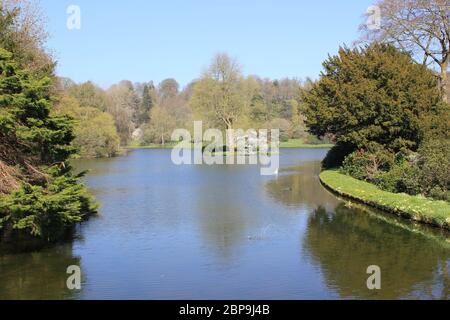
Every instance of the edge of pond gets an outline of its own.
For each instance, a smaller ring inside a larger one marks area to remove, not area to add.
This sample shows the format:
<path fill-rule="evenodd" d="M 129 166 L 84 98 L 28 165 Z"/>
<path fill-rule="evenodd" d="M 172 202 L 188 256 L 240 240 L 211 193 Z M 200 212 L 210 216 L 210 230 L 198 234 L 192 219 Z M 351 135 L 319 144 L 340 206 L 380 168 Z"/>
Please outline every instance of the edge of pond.
<path fill-rule="evenodd" d="M 342 184 L 339 185 L 330 181 L 330 177 L 335 178 L 344 179 L 351 183 L 368 188 L 368 192 L 373 191 L 377 191 L 381 194 L 385 194 L 395 198 L 399 202 L 406 199 L 414 199 L 413 196 L 402 194 L 396 194 L 384 191 L 369 183 L 352 178 L 333 170 L 325 170 L 320 173 L 319 178 L 322 185 L 333 193 L 361 204 L 363 204 L 391 214 L 417 222 L 450 231 L 450 215 L 444 217 L 444 221 L 442 221 L 442 217 L 436 217 L 442 213 L 431 214 L 420 211 L 416 211 L 415 209 L 399 207 L 388 203 L 384 203 L 380 200 L 375 200 L 359 195 L 353 194 L 350 190 L 344 188 Z M 423 202 L 445 203 L 443 201 L 431 200 L 423 198 Z M 450 204 L 447 205 L 450 211 Z M 444 213 L 446 216 L 448 213 Z M 365 191 L 360 192 L 364 193 Z"/>

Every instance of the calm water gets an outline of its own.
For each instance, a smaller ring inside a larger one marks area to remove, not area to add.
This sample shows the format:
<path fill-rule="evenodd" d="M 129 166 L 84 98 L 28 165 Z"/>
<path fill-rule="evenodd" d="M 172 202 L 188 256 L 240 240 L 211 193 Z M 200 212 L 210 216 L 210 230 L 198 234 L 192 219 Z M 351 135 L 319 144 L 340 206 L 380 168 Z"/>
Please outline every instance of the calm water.
<path fill-rule="evenodd" d="M 318 180 L 319 164 L 327 150 L 317 149 L 282 150 L 280 161 L 281 168 L 278 176 L 262 177 L 257 166 L 175 166 L 170 162 L 170 150 L 135 150 L 127 156 L 113 159 L 80 161 L 75 164 L 78 170 L 91 169 L 85 180 L 101 206 L 98 216 L 81 225 L 73 242 L 37 252 L 15 255 L 0 255 L 0 299 L 20 298 L 57 299 L 329 299 L 348 298 L 450 298 L 450 243 L 448 233 L 420 226 L 346 202 L 340 201 L 321 186 Z M 70 291 L 65 288 L 67 266 L 76 264 L 81 267 L 83 278 L 81 291 Z M 373 264 L 381 267 L 382 290 L 368 290 L 366 286 L 366 267 Z"/>

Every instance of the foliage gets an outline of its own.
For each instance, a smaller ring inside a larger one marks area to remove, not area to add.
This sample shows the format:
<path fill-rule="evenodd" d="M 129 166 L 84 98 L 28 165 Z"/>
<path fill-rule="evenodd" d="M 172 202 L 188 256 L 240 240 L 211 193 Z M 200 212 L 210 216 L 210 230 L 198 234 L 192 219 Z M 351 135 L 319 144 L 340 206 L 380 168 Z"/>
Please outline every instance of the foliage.
<path fill-rule="evenodd" d="M 383 190 L 391 192 L 404 192 L 410 194 L 415 195 L 420 193 L 420 186 L 419 182 L 417 178 L 416 172 L 407 160 L 402 159 L 397 162 L 393 164 L 390 170 L 379 173 L 372 182 L 378 186 Z"/>
<path fill-rule="evenodd" d="M 357 179 L 370 181 L 374 181 L 379 174 L 384 171 L 388 171 L 394 163 L 394 155 L 380 146 L 373 147 L 367 151 L 363 149 L 360 149 L 353 152 L 346 157 L 342 164 L 341 171 Z"/>
<path fill-rule="evenodd" d="M 106 111 L 108 107 L 107 97 L 104 91 L 93 83 L 89 81 L 78 85 L 74 84 L 70 85 L 66 90 L 68 94 L 76 99 L 78 103 L 81 108 L 95 108 L 101 111 Z"/>
<path fill-rule="evenodd" d="M 441 89 L 443 101 L 447 101 L 448 97 L 445 91 L 448 81 L 447 74 L 450 58 L 450 45 L 449 4 L 448 0 L 408 0 L 404 1 L 394 0 L 378 0 L 375 4 L 380 11 L 381 21 L 379 28 L 371 29 L 367 23 L 362 24 L 360 28 L 363 32 L 363 41 L 369 41 L 384 42 L 393 44 L 399 49 L 411 52 L 418 62 L 425 66 L 432 64 L 436 66 L 440 69 L 439 78 L 439 84 Z"/>
<path fill-rule="evenodd" d="M 440 93 L 433 73 L 421 65 L 416 64 L 408 54 L 399 51 L 390 45 L 380 44 L 373 44 L 364 48 L 356 49 L 340 48 L 338 56 L 329 57 L 324 63 L 324 70 L 319 81 L 312 85 L 311 89 L 302 93 L 306 108 L 307 124 L 313 134 L 320 136 L 330 133 L 334 134 L 338 144 L 354 145 L 354 150 L 365 148 L 370 144 L 375 143 L 382 146 L 391 152 L 397 152 L 417 149 L 427 129 L 422 126 L 424 116 L 430 117 L 439 113 L 440 103 Z"/>
<path fill-rule="evenodd" d="M 11 53 L 0 48 L 0 161 L 2 170 L 1 175 L 2 179 L 17 181 L 17 187 L 0 195 L 0 237 L 11 230 L 26 233 L 51 241 L 59 239 L 63 231 L 93 212 L 94 208 L 84 187 L 78 183 L 79 176 L 74 176 L 66 161 L 75 150 L 71 145 L 73 138 L 73 121 L 70 117 L 51 114 L 52 102 L 51 90 L 52 84 L 50 77 L 41 76 L 39 72 L 23 67 L 15 61 Z M 9 170 L 4 168 L 14 168 L 14 176 L 8 176 Z"/>
<path fill-rule="evenodd" d="M 163 145 L 168 141 L 170 141 L 172 131 L 176 128 L 176 124 L 174 120 L 166 109 L 162 107 L 157 106 L 151 110 L 151 120 L 150 124 L 144 127 L 144 136 L 142 142 L 145 145 L 153 143 L 159 143 Z"/>
<path fill-rule="evenodd" d="M 90 107 L 81 107 L 75 98 L 68 96 L 63 96 L 60 102 L 55 109 L 55 113 L 60 114 L 68 114 L 76 120 L 75 129 L 74 131 L 75 135 L 72 145 L 77 149 L 78 153 L 81 157 L 111 157 L 117 155 L 120 149 L 120 140 L 115 127 L 113 118 L 109 113 L 103 112 L 96 108 Z"/>
<path fill-rule="evenodd" d="M 28 233 L 32 236 L 38 237 L 50 242 L 61 239 L 65 234 L 74 224 L 87 218 L 97 208 L 93 205 L 91 197 L 84 186 L 78 183 L 79 176 L 75 176 L 70 173 L 71 169 L 68 165 L 62 169 L 56 166 L 54 166 L 48 169 L 49 177 L 49 182 L 42 186 L 24 183 L 20 190 L 14 192 L 8 195 L 1 195 L 0 210 L 1 215 L 0 224 L 0 232 L 4 228 L 11 228 L 18 231 L 24 231 Z"/>
<path fill-rule="evenodd" d="M 417 161 L 414 165 L 421 188 L 421 193 L 432 196 L 433 195 L 442 198 L 447 198 L 448 192 L 450 188 L 450 140 L 448 137 L 445 139 L 433 139 L 425 141 L 418 150 L 418 157 Z"/>
<path fill-rule="evenodd" d="M 152 97 L 150 94 L 150 89 L 149 87 L 146 83 L 143 88 L 142 97 L 140 107 L 137 113 L 136 118 L 136 122 L 138 126 L 147 123 L 150 119 L 150 111 L 154 105 L 154 102 Z"/>
<path fill-rule="evenodd" d="M 369 152 L 362 150 L 357 150 L 346 157 L 340 169 L 341 172 L 360 180 L 364 180 L 373 183 L 382 189 L 391 192 L 404 192 L 413 195 L 420 194 L 434 198 L 444 200 L 448 199 L 450 184 L 450 140 L 442 137 L 439 139 L 430 139 L 423 142 L 420 147 L 417 153 L 412 153 L 407 157 L 400 153 L 395 156 L 385 150 L 380 149 L 375 152 Z"/>
<path fill-rule="evenodd" d="M 267 130 L 268 129 L 279 129 L 279 138 L 280 142 L 285 142 L 289 140 L 289 139 L 292 135 L 291 124 L 288 120 L 281 118 L 273 118 L 268 124 Z"/>
<path fill-rule="evenodd" d="M 225 54 L 218 54 L 213 60 L 208 70 L 199 81 L 195 84 L 194 91 L 190 104 L 194 111 L 197 117 L 206 122 L 209 127 L 225 129 L 233 128 L 234 124 L 245 113 L 245 106 L 243 81 L 240 68 L 237 62 Z"/>
<path fill-rule="evenodd" d="M 443 228 L 450 229 L 450 204 L 444 201 L 433 200 L 425 198 L 421 196 L 413 196 L 405 194 L 400 194 L 383 191 L 376 186 L 367 182 L 359 180 L 332 170 L 322 171 L 320 178 L 323 184 L 342 196 L 351 198 L 361 202 L 408 218 L 413 220 L 430 224 Z"/>
<path fill-rule="evenodd" d="M 45 18 L 36 2 L 32 0 L 2 0 L 0 3 L 0 47 L 12 53 L 16 62 L 39 76 L 51 75 L 54 71 L 55 64 L 46 49 L 45 45 L 48 35 L 44 28 L 45 24 Z"/>
<path fill-rule="evenodd" d="M 140 100 L 134 89 L 133 84 L 129 81 L 122 81 L 118 84 L 114 85 L 108 89 L 106 93 L 108 98 L 108 102 L 106 111 L 111 114 L 114 120 L 119 137 L 122 145 L 127 145 L 131 137 L 132 132 L 136 126 L 133 122 L 134 114 L 139 110 Z"/>

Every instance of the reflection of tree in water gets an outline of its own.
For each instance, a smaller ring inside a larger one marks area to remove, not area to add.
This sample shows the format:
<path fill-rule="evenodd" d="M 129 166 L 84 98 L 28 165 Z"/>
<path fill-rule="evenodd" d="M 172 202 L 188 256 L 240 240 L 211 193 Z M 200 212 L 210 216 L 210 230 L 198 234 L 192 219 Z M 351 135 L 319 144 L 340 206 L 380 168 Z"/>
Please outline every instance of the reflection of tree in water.
<path fill-rule="evenodd" d="M 252 191 L 246 188 L 248 176 L 244 174 L 240 175 L 233 170 L 229 176 L 226 170 L 232 170 L 224 166 L 219 168 L 224 171 L 213 171 L 214 168 L 201 168 L 207 171 L 211 176 L 196 185 L 196 194 L 201 196 L 195 198 L 195 206 L 198 212 L 197 219 L 201 234 L 208 246 L 212 248 L 218 256 L 226 260 L 231 260 L 233 252 L 246 237 L 247 229 L 256 224 L 258 219 L 257 212 L 251 215 L 252 207 L 251 202 L 256 200 L 253 196 L 249 195 Z"/>
<path fill-rule="evenodd" d="M 66 286 L 66 282 L 68 275 L 66 272 L 68 265 L 76 265 L 80 266 L 80 259 L 73 256 L 71 245 L 65 245 L 60 247 L 56 247 L 38 252 L 18 254 L 14 255 L 4 255 L 0 256 L 0 300 L 9 299 L 68 299 L 75 298 L 75 291 L 68 290 Z"/>
<path fill-rule="evenodd" d="M 284 169 L 281 172 L 293 172 L 293 174 L 286 175 L 282 175 L 268 182 L 266 186 L 266 189 L 269 195 L 275 200 L 285 205 L 293 207 L 297 207 L 305 205 L 315 208 L 320 205 L 332 209 L 338 202 L 335 197 L 323 188 L 319 181 L 318 175 L 320 171 L 320 162 L 313 161 L 315 162 L 307 162 L 301 166 Z"/>
<path fill-rule="evenodd" d="M 341 204 L 335 208 L 335 213 L 328 213 L 322 206 L 315 210 L 310 216 L 304 242 L 305 247 L 315 263 L 319 264 L 329 286 L 334 289 L 344 298 L 398 298 L 414 296 L 418 298 L 449 298 L 450 282 L 448 275 L 447 264 L 450 258 L 450 251 L 445 247 L 434 241 L 374 217 L 359 209 L 350 209 Z M 378 265 L 381 269 L 381 290 L 367 290 L 366 281 L 369 276 L 366 272 L 368 265 Z"/>
<path fill-rule="evenodd" d="M 215 251 L 222 257 L 226 259 L 230 259 L 234 248 L 245 239 L 246 223 L 244 216 L 245 212 L 236 205 L 228 203 L 222 203 L 220 204 L 211 205 L 205 204 L 201 209 L 199 214 L 203 217 L 199 219 L 202 235 L 208 243 L 212 245 Z"/>

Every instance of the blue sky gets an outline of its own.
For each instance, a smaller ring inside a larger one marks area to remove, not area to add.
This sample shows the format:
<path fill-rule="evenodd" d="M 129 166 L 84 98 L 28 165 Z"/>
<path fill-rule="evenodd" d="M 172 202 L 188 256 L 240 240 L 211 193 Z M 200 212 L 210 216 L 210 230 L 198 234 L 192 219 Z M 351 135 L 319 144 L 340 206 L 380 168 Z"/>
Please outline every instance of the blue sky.
<path fill-rule="evenodd" d="M 272 78 L 295 77 L 303 79 L 308 76 L 316 79 L 321 69 L 321 64 L 328 54 L 335 54 L 340 44 L 351 44 L 358 36 L 358 25 L 363 21 L 362 15 L 373 2 L 369 0 L 322 1 L 286 0 L 205 1 L 173 0 L 158 1 L 146 0 L 69 0 L 41 0 L 41 4 L 48 19 L 48 29 L 51 36 L 47 46 L 55 53 L 58 63 L 58 75 L 70 77 L 78 82 L 91 80 L 105 87 L 124 79 L 135 81 L 160 81 L 169 77 L 175 78 L 183 85 L 198 77 L 216 52 L 227 52 L 241 63 L 244 73 Z M 68 5 L 78 5 L 81 10 L 81 30 L 70 30 L 65 26 L 68 16 L 66 12 Z"/>

